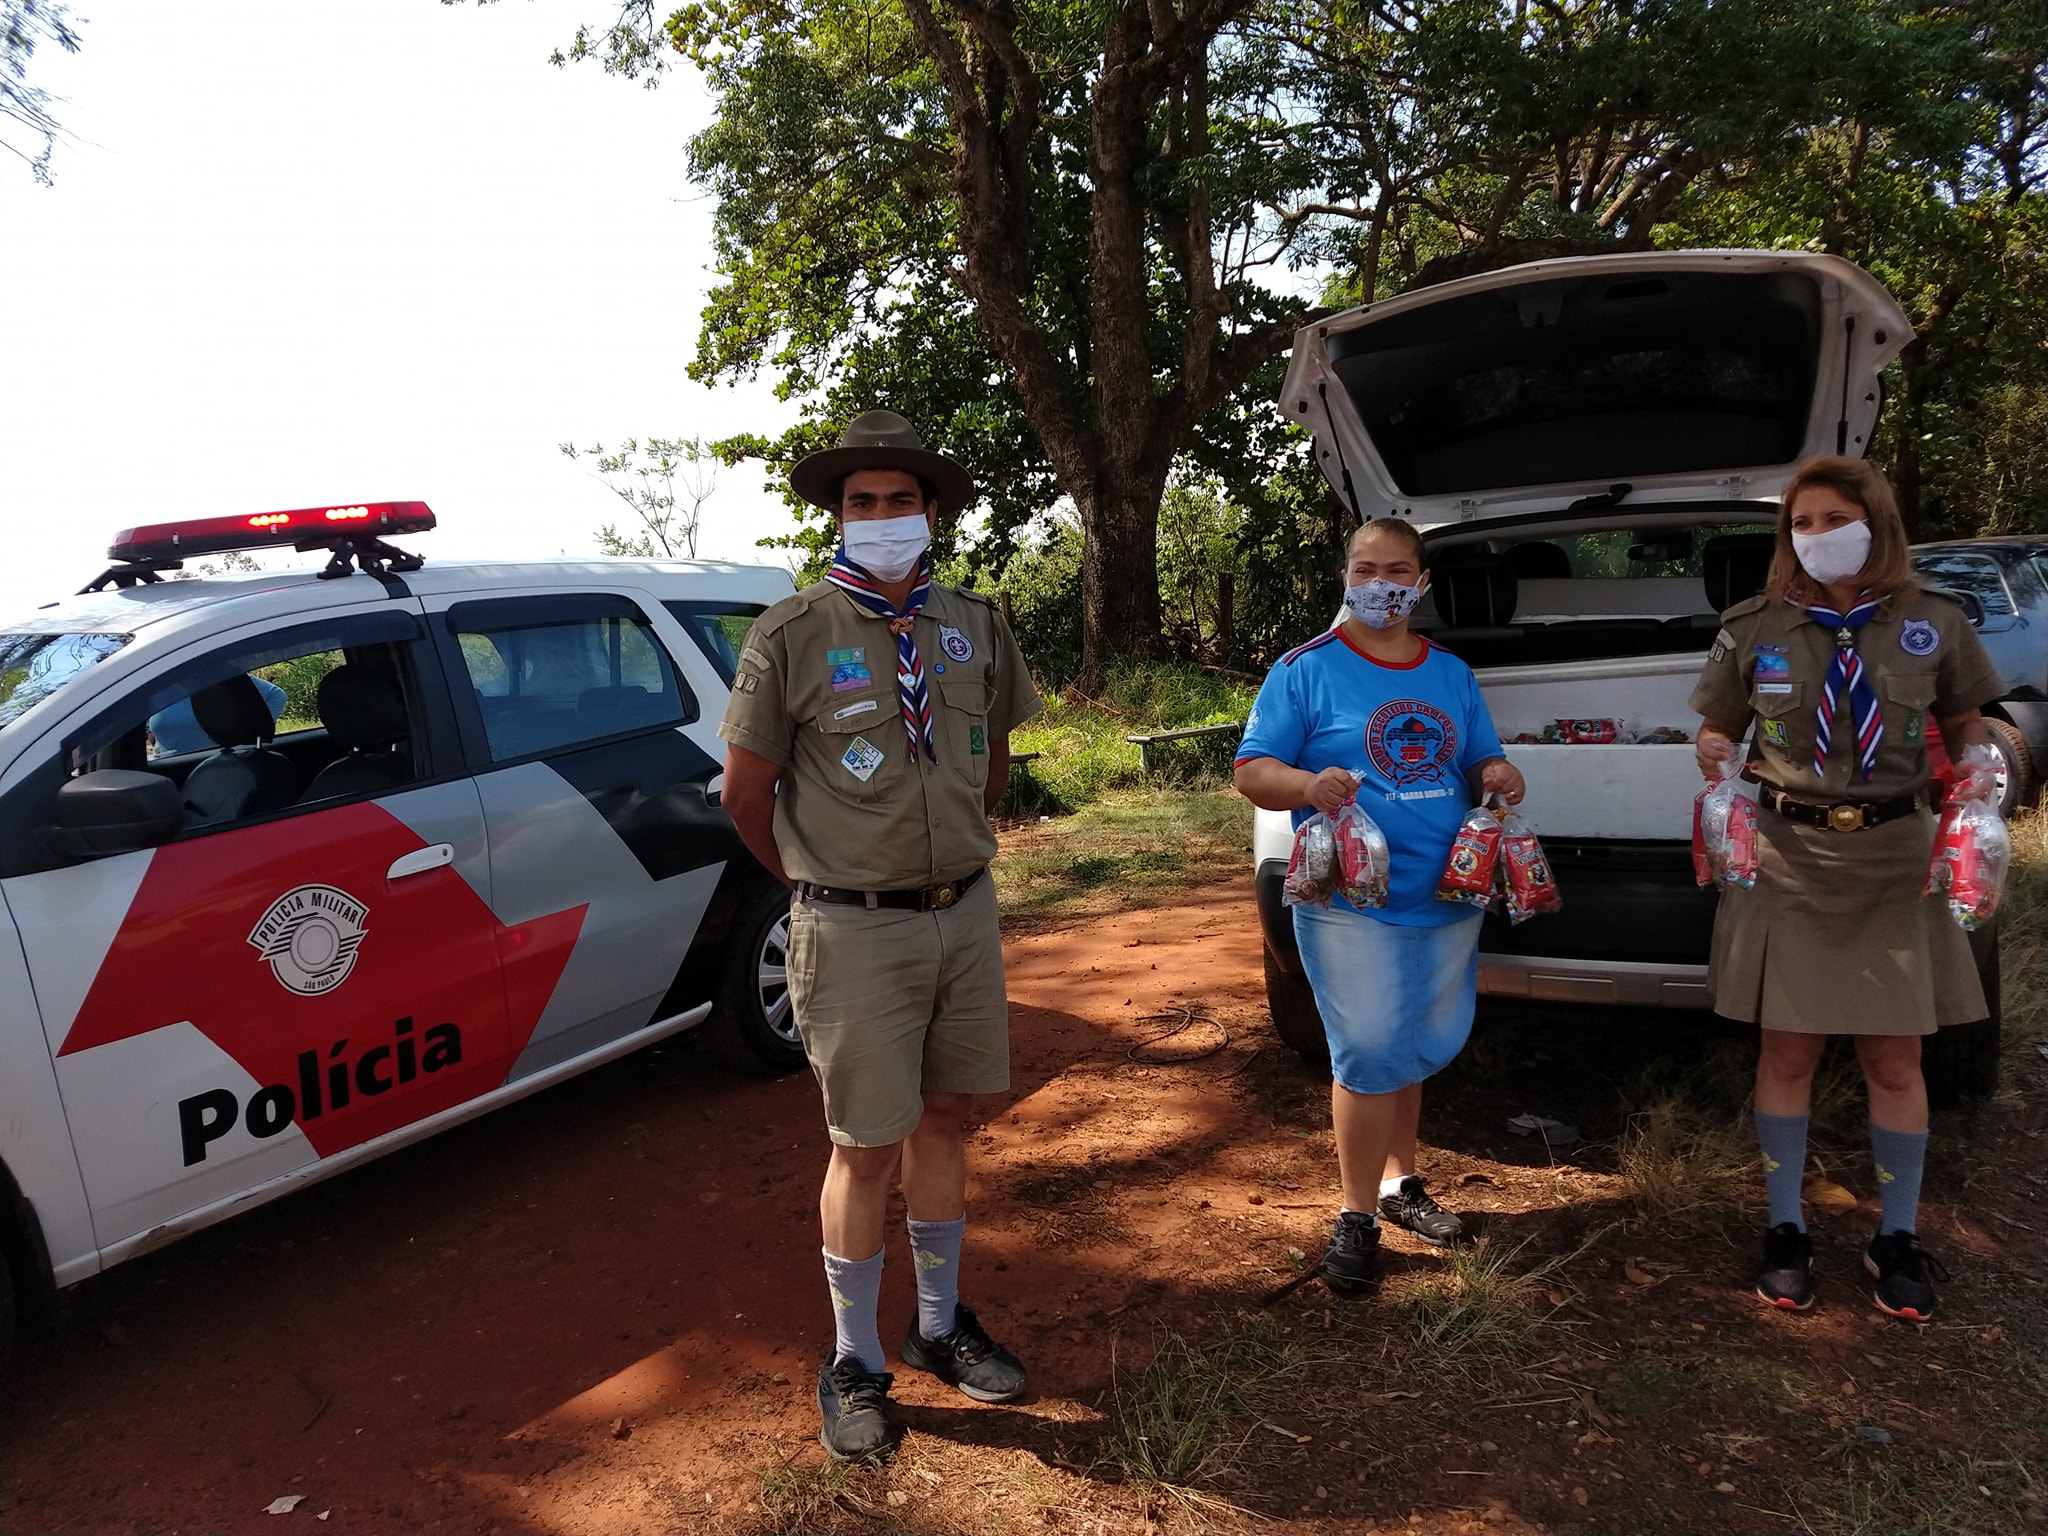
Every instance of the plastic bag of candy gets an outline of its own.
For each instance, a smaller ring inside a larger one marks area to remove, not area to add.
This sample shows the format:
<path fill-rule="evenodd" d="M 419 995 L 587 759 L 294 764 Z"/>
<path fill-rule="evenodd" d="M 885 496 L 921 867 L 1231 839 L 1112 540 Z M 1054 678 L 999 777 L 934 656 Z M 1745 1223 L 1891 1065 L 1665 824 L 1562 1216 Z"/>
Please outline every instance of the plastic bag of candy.
<path fill-rule="evenodd" d="M 1511 808 L 1503 808 L 1499 818 L 1501 835 L 1498 865 L 1498 878 L 1507 916 L 1512 924 L 1519 924 L 1538 914 L 1559 911 L 1563 902 L 1538 838 L 1523 818 Z"/>
<path fill-rule="evenodd" d="M 1338 877 L 1337 892 L 1356 909 L 1383 908 L 1387 905 L 1390 870 L 1389 847 L 1382 831 L 1354 798 L 1330 817 L 1336 848 Z M 1353 776 L 1362 779 L 1362 772 Z"/>
<path fill-rule="evenodd" d="M 1436 894 L 1439 900 L 1465 903 L 1483 908 L 1490 906 L 1497 896 L 1498 869 L 1503 839 L 1502 825 L 1494 811 L 1481 804 L 1466 814 L 1452 846 Z"/>
<path fill-rule="evenodd" d="M 1339 882 L 1335 831 L 1332 820 L 1320 811 L 1297 827 L 1287 872 L 1283 882 L 1283 906 L 1304 905 L 1327 908 Z"/>
<path fill-rule="evenodd" d="M 1732 758 L 1721 764 L 1721 777 L 1711 779 L 1696 798 L 1693 837 L 1693 855 L 1697 884 L 1750 889 L 1755 885 L 1757 870 L 1756 801 L 1741 792 L 1737 780 L 1740 765 Z"/>
<path fill-rule="evenodd" d="M 2010 831 L 1989 800 L 1980 796 L 1951 800 L 1940 818 L 1923 891 L 1926 895 L 1945 897 L 1949 913 L 1966 932 L 1974 931 L 1998 913 L 2011 863 Z M 1978 773 L 1990 774 L 1993 762 L 1989 749 L 1974 745 L 1965 749 L 1956 766 L 1966 772 L 1964 785 Z"/>

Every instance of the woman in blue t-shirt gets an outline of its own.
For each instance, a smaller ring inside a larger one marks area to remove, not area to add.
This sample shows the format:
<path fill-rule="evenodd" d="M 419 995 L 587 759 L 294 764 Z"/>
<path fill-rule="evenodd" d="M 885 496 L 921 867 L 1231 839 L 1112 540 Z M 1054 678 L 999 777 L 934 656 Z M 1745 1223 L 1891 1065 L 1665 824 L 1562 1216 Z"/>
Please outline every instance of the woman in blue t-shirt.
<path fill-rule="evenodd" d="M 1470 905 L 1437 901 L 1434 894 L 1464 813 L 1485 793 L 1520 802 L 1524 779 L 1508 761 L 1470 668 L 1409 630 L 1408 617 L 1427 586 L 1426 554 L 1420 535 L 1408 524 L 1384 518 L 1364 524 L 1349 541 L 1344 616 L 1337 627 L 1284 656 L 1267 677 L 1248 721 L 1235 771 L 1237 789 L 1262 809 L 1291 811 L 1297 827 L 1316 811 L 1333 812 L 1355 796 L 1387 836 L 1392 862 L 1387 907 L 1363 913 L 1336 896 L 1328 909 L 1292 908 L 1303 965 L 1325 1025 L 1333 1066 L 1332 1107 L 1343 1201 L 1321 1268 L 1326 1284 L 1342 1293 L 1371 1284 L 1382 1216 L 1440 1245 L 1457 1239 L 1461 1223 L 1429 1196 L 1413 1165 L 1423 1080 L 1450 1062 L 1468 1037 L 1474 1012 L 1480 912 Z"/>

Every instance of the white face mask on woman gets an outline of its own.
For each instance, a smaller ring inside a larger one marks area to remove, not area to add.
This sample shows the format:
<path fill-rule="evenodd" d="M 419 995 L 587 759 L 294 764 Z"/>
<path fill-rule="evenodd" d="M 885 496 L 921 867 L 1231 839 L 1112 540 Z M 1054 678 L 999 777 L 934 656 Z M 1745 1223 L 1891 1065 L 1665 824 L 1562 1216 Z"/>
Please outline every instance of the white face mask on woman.
<path fill-rule="evenodd" d="M 842 536 L 848 558 L 877 579 L 888 582 L 899 581 L 910 574 L 929 545 L 930 530 L 926 517 L 921 513 L 883 519 L 850 520 L 844 523 Z"/>
<path fill-rule="evenodd" d="M 1824 586 L 1847 580 L 1861 572 L 1866 564 L 1872 541 L 1872 532 L 1868 521 L 1858 520 L 1823 533 L 1811 534 L 1792 533 L 1791 537 L 1797 560 L 1810 579 Z"/>
<path fill-rule="evenodd" d="M 1345 607 L 1359 622 L 1373 629 L 1387 629 L 1406 619 L 1420 601 L 1423 588 L 1419 585 L 1411 587 L 1377 578 L 1361 584 L 1347 587 L 1344 594 Z"/>

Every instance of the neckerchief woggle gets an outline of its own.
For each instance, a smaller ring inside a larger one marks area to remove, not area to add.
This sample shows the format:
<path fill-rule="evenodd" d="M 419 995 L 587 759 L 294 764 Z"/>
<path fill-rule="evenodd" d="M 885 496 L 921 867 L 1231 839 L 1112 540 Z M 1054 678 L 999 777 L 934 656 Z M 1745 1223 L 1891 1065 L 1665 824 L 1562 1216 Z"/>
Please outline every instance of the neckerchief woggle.
<path fill-rule="evenodd" d="M 1882 599 L 1865 593 L 1846 613 L 1839 613 L 1817 601 L 1803 605 L 1810 619 L 1833 629 L 1836 652 L 1828 671 L 1818 711 L 1814 763 L 1815 777 L 1824 777 L 1834 728 L 1836 704 L 1846 687 L 1855 730 L 1861 779 L 1867 782 L 1874 776 L 1877 754 L 1883 738 L 1883 722 L 1877 698 L 1855 646 L 1856 632 L 1875 615 Z"/>
<path fill-rule="evenodd" d="M 932 710 L 927 683 L 914 638 L 914 620 L 928 599 L 930 587 L 930 554 L 919 555 L 914 582 L 902 611 L 893 607 L 871 575 L 850 559 L 842 543 L 825 578 L 870 612 L 886 620 L 897 644 L 897 680 L 911 763 L 916 764 L 920 743 L 927 758 L 936 763 Z"/>

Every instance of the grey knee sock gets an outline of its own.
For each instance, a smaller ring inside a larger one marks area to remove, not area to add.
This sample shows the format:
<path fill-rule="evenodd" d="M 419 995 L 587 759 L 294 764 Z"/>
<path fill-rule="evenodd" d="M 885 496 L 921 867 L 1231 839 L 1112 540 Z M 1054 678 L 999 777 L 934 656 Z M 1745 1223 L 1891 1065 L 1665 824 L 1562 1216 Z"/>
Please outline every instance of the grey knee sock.
<path fill-rule="evenodd" d="M 1803 1232 L 1805 1228 L 1801 1206 L 1801 1197 L 1809 1116 L 1783 1117 L 1758 1112 L 1754 1116 L 1759 1144 L 1762 1152 L 1769 1209 L 1768 1224 L 1775 1226 L 1789 1222 Z"/>
<path fill-rule="evenodd" d="M 1917 1213 L 1928 1141 L 1928 1132 L 1910 1133 L 1886 1129 L 1873 1122 L 1868 1125 L 1874 1166 L 1882 1203 L 1879 1232 L 1916 1231 Z"/>
<path fill-rule="evenodd" d="M 886 1369 L 886 1360 L 878 1329 L 878 1302 L 886 1249 L 880 1249 L 866 1260 L 847 1260 L 821 1249 L 833 1308 L 836 1336 L 835 1358 L 853 1357 L 870 1372 L 881 1373 Z"/>
<path fill-rule="evenodd" d="M 965 1226 L 964 1217 L 942 1222 L 907 1221 L 916 1275 L 919 1333 L 930 1341 L 953 1333 L 958 1302 L 959 1264 Z"/>

